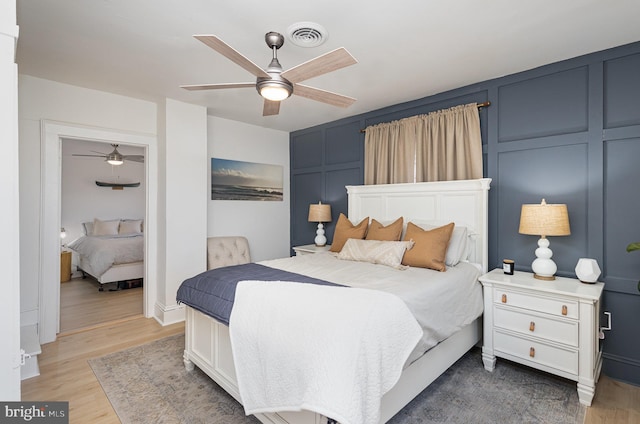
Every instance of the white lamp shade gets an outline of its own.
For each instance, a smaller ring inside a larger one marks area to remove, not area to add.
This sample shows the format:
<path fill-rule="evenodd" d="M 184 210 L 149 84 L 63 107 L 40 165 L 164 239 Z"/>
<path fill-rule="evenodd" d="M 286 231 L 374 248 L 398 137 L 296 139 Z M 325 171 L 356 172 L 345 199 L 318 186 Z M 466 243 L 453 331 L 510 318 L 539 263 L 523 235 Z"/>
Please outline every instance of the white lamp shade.
<path fill-rule="evenodd" d="M 581 282 L 586 283 L 595 283 L 598 279 L 601 274 L 601 271 L 596 260 L 588 258 L 580 258 L 575 268 L 576 275 Z"/>

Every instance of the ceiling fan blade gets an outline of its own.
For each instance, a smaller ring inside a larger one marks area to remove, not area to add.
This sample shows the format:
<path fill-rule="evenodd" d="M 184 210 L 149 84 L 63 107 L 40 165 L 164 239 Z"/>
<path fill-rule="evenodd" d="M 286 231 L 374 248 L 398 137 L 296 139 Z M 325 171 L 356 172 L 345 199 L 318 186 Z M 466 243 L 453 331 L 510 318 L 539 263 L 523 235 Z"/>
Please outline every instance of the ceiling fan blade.
<path fill-rule="evenodd" d="M 239 88 L 248 88 L 253 87 L 254 89 L 256 85 L 254 81 L 249 83 L 229 83 L 211 84 L 189 85 L 181 85 L 180 87 L 184 89 L 193 91 L 196 90 L 207 90 L 216 89 Z"/>
<path fill-rule="evenodd" d="M 357 61 L 345 48 L 339 48 L 282 72 L 281 76 L 294 83 L 302 81 L 340 69 L 357 63 Z"/>
<path fill-rule="evenodd" d="M 142 163 L 144 163 L 144 156 L 142 155 L 125 155 L 123 156 L 124 160 Z"/>
<path fill-rule="evenodd" d="M 261 68 L 236 50 L 214 35 L 194 35 L 194 37 L 216 51 L 229 59 L 249 72 L 257 77 L 264 77 L 269 78 L 269 75 Z"/>
<path fill-rule="evenodd" d="M 72 156 L 92 157 L 95 157 L 106 158 L 106 155 L 97 155 L 79 154 L 72 154 Z"/>
<path fill-rule="evenodd" d="M 281 101 L 274 101 L 266 100 L 265 98 L 263 109 L 263 116 L 269 116 L 278 115 L 279 113 L 280 105 Z"/>
<path fill-rule="evenodd" d="M 293 94 L 313 100 L 318 101 L 332 105 L 346 108 L 353 104 L 357 99 L 320 89 L 299 84 L 295 84 Z"/>

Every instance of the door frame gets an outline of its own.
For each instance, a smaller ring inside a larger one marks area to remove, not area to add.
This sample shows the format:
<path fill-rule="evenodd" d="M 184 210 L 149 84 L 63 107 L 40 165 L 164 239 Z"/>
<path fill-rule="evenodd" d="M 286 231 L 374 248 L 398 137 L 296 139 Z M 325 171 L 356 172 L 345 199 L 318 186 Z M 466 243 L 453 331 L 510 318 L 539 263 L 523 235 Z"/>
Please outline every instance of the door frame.
<path fill-rule="evenodd" d="M 152 316 L 157 295 L 157 193 L 158 189 L 157 174 L 157 139 L 155 135 L 129 132 L 114 129 L 100 128 L 43 120 L 41 124 L 41 186 L 40 219 L 39 310 L 39 336 L 41 344 L 55 341 L 60 325 L 60 286 L 59 282 L 60 268 L 59 252 L 60 248 L 59 231 L 61 219 L 61 161 L 62 139 L 78 139 L 91 141 L 131 145 L 145 148 L 146 207 L 145 220 L 144 295 L 143 312 L 146 318 Z"/>

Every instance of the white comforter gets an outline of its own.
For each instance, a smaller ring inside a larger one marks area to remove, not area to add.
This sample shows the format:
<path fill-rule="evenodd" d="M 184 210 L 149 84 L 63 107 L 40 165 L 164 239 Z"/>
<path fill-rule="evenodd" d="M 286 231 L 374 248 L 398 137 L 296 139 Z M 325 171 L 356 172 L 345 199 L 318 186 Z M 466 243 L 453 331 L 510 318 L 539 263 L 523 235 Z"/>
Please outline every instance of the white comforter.
<path fill-rule="evenodd" d="M 229 327 L 239 389 L 246 414 L 285 411 L 311 410 L 337 420 L 342 424 L 367 424 L 379 422 L 381 397 L 397 383 L 407 358 L 422 335 L 422 330 L 403 301 L 396 296 L 375 290 L 283 282 L 243 281 L 238 283 Z"/>
<path fill-rule="evenodd" d="M 337 259 L 337 255 L 327 252 L 259 262 L 264 265 L 310 276 L 339 284 L 360 288 L 367 288 L 384 291 L 400 297 L 410 309 L 423 330 L 423 337 L 409 358 L 407 364 L 412 362 L 425 352 L 475 320 L 483 311 L 482 286 L 477 280 L 481 274 L 477 267 L 469 263 L 460 263 L 454 267 L 449 267 L 445 273 L 427 269 L 411 267 L 405 270 L 399 270 L 383 265 Z"/>
<path fill-rule="evenodd" d="M 142 234 L 135 234 L 104 236 L 83 236 L 69 244 L 68 247 L 84 257 L 89 263 L 95 277 L 99 277 L 107 271 L 112 265 L 137 262 L 144 260 L 144 239 Z"/>

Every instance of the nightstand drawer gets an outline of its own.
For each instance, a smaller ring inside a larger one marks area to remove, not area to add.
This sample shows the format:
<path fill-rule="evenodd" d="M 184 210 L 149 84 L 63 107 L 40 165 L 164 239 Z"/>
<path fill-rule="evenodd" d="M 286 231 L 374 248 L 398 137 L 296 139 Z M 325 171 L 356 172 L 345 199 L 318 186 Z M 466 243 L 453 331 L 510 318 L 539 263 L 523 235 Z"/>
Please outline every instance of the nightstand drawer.
<path fill-rule="evenodd" d="M 496 305 L 494 312 L 494 327 L 506 329 L 527 335 L 532 336 L 565 344 L 576 347 L 579 345 L 579 334 L 577 321 L 566 319 L 557 319 L 549 318 L 536 314 L 528 314 L 522 310 L 514 310 Z"/>
<path fill-rule="evenodd" d="M 513 306 L 519 308 L 550 314 L 562 317 L 566 317 L 575 319 L 579 319 L 579 311 L 578 302 L 573 300 L 564 300 L 557 297 L 553 298 L 545 297 L 541 297 L 534 295 L 530 292 L 526 293 L 517 291 L 506 290 L 498 286 L 494 292 L 494 302 L 501 304 Z"/>
<path fill-rule="evenodd" d="M 578 350 L 564 349 L 533 341 L 497 331 L 494 334 L 494 350 L 531 362 L 556 369 L 574 375 L 578 375 Z"/>

